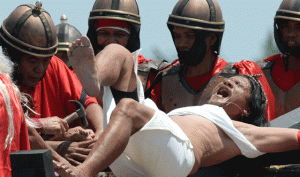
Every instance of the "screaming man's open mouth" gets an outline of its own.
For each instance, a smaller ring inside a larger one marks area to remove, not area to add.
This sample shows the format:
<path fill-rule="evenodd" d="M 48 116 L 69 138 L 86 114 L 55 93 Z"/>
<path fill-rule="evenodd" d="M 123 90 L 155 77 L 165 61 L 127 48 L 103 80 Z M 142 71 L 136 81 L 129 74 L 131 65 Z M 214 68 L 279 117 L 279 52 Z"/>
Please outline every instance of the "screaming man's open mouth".
<path fill-rule="evenodd" d="M 223 85 L 223 86 L 220 87 L 217 93 L 217 95 L 218 95 L 224 98 L 228 97 L 230 94 L 231 93 L 228 87 Z"/>

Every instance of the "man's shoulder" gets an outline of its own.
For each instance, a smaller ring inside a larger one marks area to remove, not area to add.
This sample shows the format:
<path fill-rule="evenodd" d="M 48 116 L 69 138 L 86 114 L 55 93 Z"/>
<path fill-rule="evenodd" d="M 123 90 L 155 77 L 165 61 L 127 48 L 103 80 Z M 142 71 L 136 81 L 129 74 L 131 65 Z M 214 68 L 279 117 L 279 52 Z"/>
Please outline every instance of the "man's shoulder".
<path fill-rule="evenodd" d="M 62 60 L 57 57 L 58 56 L 53 55 L 49 64 L 48 69 L 47 67 L 47 72 L 54 73 L 58 75 L 66 73 L 66 72 L 69 73 L 69 72 L 72 73 L 72 72 Z"/>
<path fill-rule="evenodd" d="M 167 76 L 171 75 L 178 74 L 181 69 L 182 69 L 181 67 L 182 65 L 178 62 L 176 61 L 178 60 L 174 60 L 173 62 L 167 65 L 163 68 L 161 69 L 162 75 L 163 76 Z"/>
<path fill-rule="evenodd" d="M 271 69 L 274 64 L 277 60 L 281 59 L 281 54 L 276 54 L 278 55 L 273 55 L 265 59 L 254 62 L 263 70 L 268 69 Z"/>
<path fill-rule="evenodd" d="M 145 60 L 138 65 L 138 70 L 148 72 L 152 69 L 160 71 L 158 70 L 160 70 L 166 66 L 170 64 L 167 61 L 163 60 L 164 61 L 150 60 Z"/>

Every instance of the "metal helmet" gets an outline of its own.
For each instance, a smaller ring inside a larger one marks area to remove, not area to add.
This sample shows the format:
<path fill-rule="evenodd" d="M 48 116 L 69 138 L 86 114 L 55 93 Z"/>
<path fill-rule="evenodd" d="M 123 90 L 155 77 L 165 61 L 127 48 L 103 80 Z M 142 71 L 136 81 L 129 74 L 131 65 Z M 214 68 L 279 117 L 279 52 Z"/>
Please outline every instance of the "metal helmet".
<path fill-rule="evenodd" d="M 87 34 L 93 46 L 95 54 L 96 54 L 103 49 L 103 46 L 99 46 L 97 40 L 97 34 L 94 24 L 100 19 L 107 19 L 118 20 L 128 22 L 131 28 L 131 33 L 126 47 L 130 52 L 134 52 L 140 48 L 140 37 L 139 39 L 140 25 L 141 25 L 140 20 L 139 11 L 137 3 L 135 0 L 96 0 L 93 7 L 92 11 L 90 12 L 89 21 L 89 28 Z"/>
<path fill-rule="evenodd" d="M 282 53 L 285 54 L 289 53 L 290 51 L 289 47 L 283 43 L 282 33 L 280 31 L 279 26 L 279 22 L 282 20 L 287 20 L 300 21 L 300 0 L 283 0 L 283 1 L 280 6 L 276 13 L 274 20 L 274 35 L 277 46 Z M 300 48 L 296 48 L 292 54 L 293 55 L 299 58 L 300 58 Z"/>
<path fill-rule="evenodd" d="M 55 31 L 55 26 L 50 16 L 42 7 L 42 3 L 38 0 L 35 5 L 27 4 L 18 6 L 3 22 L 0 29 L 0 39 L 6 44 L 10 47 L 14 48 L 21 52 L 40 57 L 49 57 L 53 55 L 57 52 L 57 43 L 58 43 Z"/>
<path fill-rule="evenodd" d="M 217 37 L 217 42 L 213 47 L 213 51 L 218 55 L 220 52 L 220 48 L 223 34 L 225 27 L 225 22 L 223 21 L 222 12 L 220 7 L 216 0 L 179 0 L 173 9 L 172 13 L 169 17 L 167 24 L 170 31 L 174 41 L 173 33 L 174 25 L 177 26 L 189 28 L 194 30 L 197 35 L 196 39 L 192 47 L 188 53 L 184 54 L 177 49 L 178 54 L 180 62 L 185 62 L 181 60 L 181 56 L 184 57 L 189 58 L 189 61 L 185 61 L 187 65 L 196 65 L 202 62 L 206 52 L 206 45 L 204 41 L 209 34 L 215 33 Z"/>
<path fill-rule="evenodd" d="M 64 15 L 62 15 L 60 19 L 61 21 L 61 23 L 60 24 L 55 26 L 56 30 L 56 32 L 58 40 L 58 51 L 69 51 L 69 47 L 72 43 L 73 42 L 77 40 L 75 39 L 80 39 L 81 35 L 82 36 L 80 32 L 73 26 L 69 25 L 67 22 L 67 17 Z"/>

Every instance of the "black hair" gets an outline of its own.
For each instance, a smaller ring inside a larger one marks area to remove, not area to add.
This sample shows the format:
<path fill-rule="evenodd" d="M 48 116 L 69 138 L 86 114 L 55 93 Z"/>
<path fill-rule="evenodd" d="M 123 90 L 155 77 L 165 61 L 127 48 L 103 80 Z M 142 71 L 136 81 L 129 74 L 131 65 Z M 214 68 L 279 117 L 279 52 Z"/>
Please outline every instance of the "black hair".
<path fill-rule="evenodd" d="M 18 82 L 22 81 L 23 77 L 19 70 L 19 64 L 21 61 L 21 56 L 22 58 L 25 54 L 26 53 L 22 52 L 6 43 L 4 40 L 0 39 L 1 40 L 2 50 L 3 54 L 7 56 L 14 64 L 13 75 L 13 81 L 15 81 L 18 85 Z"/>
<path fill-rule="evenodd" d="M 241 76 L 245 77 L 246 78 L 250 81 L 251 87 L 251 91 L 250 95 L 251 95 L 250 101 L 249 103 L 250 113 L 248 117 L 243 117 L 241 120 L 241 122 L 247 123 L 258 126 L 264 126 L 268 125 L 268 121 L 266 117 L 265 116 L 265 112 L 267 104 L 267 98 L 265 93 L 263 89 L 261 84 L 255 76 L 251 76 L 242 74 Z"/>

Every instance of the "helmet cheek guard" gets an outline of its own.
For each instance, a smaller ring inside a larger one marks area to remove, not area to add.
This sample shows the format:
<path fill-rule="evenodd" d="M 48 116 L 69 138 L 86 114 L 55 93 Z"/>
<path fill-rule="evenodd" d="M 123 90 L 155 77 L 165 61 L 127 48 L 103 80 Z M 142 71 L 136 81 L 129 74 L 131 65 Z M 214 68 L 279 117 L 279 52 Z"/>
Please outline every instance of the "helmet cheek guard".
<path fill-rule="evenodd" d="M 138 6 L 135 0 L 96 0 L 93 7 L 92 11 L 90 12 L 89 21 L 89 28 L 87 34 L 91 42 L 94 49 L 95 55 L 101 51 L 105 46 L 98 46 L 96 27 L 95 29 L 95 24 L 98 20 L 102 19 L 106 19 L 117 20 L 128 22 L 130 26 L 130 31 L 131 33 L 126 47 L 130 52 L 134 52 L 140 48 L 140 40 L 139 36 L 140 30 L 140 19 Z"/>
<path fill-rule="evenodd" d="M 55 31 L 55 27 L 53 22 L 50 16 L 42 7 L 42 2 L 38 1 L 33 5 L 29 4 L 23 5 L 18 6 L 4 21 L 1 26 L 0 33 L 0 37 L 3 45 L 5 44 L 11 48 L 16 49 L 20 52 L 25 53 L 39 57 L 50 57 L 57 53 L 57 47 L 58 43 Z"/>
<path fill-rule="evenodd" d="M 217 37 L 217 42 L 212 46 L 213 50 L 218 55 L 220 52 L 220 48 L 223 34 L 225 26 L 225 22 L 223 20 L 221 9 L 218 3 L 214 0 L 180 0 L 175 6 L 172 13 L 169 17 L 167 24 L 170 31 L 174 40 L 173 30 L 174 26 L 178 26 L 193 29 L 196 33 L 197 36 L 193 46 L 189 52 L 181 52 L 177 49 L 178 54 L 179 58 L 182 64 L 190 65 L 194 66 L 201 63 L 206 53 L 206 45 L 204 41 L 209 34 L 215 33 Z"/>

